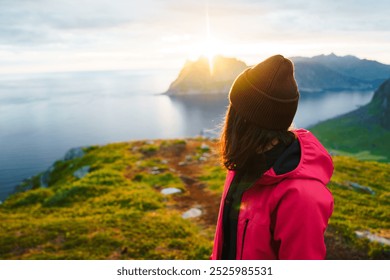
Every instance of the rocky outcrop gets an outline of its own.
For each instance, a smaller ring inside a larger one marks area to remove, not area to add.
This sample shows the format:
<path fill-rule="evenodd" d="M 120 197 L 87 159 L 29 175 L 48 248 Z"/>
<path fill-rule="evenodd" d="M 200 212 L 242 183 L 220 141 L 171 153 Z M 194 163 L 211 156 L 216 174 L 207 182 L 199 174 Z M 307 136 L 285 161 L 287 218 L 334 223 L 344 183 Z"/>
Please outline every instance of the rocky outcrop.
<path fill-rule="evenodd" d="M 73 176 L 79 179 L 81 179 L 85 177 L 90 171 L 90 166 L 86 165 L 87 166 L 84 166 L 80 168 L 73 173 Z"/>
<path fill-rule="evenodd" d="M 76 158 L 81 158 L 85 153 L 82 147 L 77 147 L 79 148 L 73 148 L 71 149 L 65 154 L 64 159 L 65 161 L 70 160 L 72 160 Z"/>
<path fill-rule="evenodd" d="M 214 58 L 211 68 L 207 57 L 202 57 L 196 61 L 187 61 L 175 81 L 171 83 L 170 88 L 164 93 L 168 95 L 179 96 L 202 94 L 227 94 L 233 81 L 242 71 L 248 67 L 245 63 L 234 58 L 229 58 L 218 56 Z"/>

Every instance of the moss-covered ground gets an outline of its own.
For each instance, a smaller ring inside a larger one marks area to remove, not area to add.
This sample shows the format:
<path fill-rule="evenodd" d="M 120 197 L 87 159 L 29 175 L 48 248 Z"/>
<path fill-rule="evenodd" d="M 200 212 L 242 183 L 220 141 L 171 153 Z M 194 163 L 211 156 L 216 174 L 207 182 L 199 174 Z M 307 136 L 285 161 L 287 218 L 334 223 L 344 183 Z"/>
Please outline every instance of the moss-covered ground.
<path fill-rule="evenodd" d="M 218 148 L 215 140 L 197 139 L 137 141 L 84 148 L 85 155 L 74 159 L 57 161 L 46 175 L 49 187 L 40 186 L 42 173 L 25 182 L 19 189 L 31 189 L 14 194 L 0 205 L 0 259 L 208 259 L 211 252 L 213 237 L 225 172 L 218 163 Z M 344 156 L 334 156 L 335 172 L 329 187 L 335 197 L 335 208 L 326 236 L 329 259 L 355 259 L 390 258 L 389 248 L 374 242 L 356 237 L 355 230 L 368 231 L 381 237 L 390 238 L 390 164 L 364 161 Z M 182 213 L 193 207 L 201 209 L 202 215 L 196 218 L 184 219 Z M 73 175 L 84 166 L 89 166 L 89 173 L 80 179 Z M 376 193 L 372 194 L 351 187 L 352 182 L 372 189 Z M 181 193 L 162 195 L 161 190 L 170 187 L 181 189 Z"/>

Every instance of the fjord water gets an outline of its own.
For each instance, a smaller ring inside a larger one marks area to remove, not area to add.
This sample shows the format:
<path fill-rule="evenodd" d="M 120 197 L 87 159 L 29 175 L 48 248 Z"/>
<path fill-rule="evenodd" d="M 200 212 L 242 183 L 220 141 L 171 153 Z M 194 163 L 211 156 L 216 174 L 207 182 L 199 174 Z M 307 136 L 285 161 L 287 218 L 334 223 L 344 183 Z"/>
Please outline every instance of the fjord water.
<path fill-rule="evenodd" d="M 177 71 L 120 71 L 116 72 L 93 72 L 17 75 L 8 75 L 0 77 L 0 200 L 4 200 L 22 180 L 45 170 L 56 160 L 60 159 L 69 148 L 139 139 L 174 138 L 195 136 L 205 132 L 209 135 L 216 135 L 228 104 L 226 95 L 217 97 L 209 96 L 170 97 L 156 94 L 165 91 L 176 75 Z M 344 92 L 327 93 L 302 93 L 295 122 L 296 127 L 306 127 L 321 121 L 352 110 L 369 102 L 374 92 Z"/>

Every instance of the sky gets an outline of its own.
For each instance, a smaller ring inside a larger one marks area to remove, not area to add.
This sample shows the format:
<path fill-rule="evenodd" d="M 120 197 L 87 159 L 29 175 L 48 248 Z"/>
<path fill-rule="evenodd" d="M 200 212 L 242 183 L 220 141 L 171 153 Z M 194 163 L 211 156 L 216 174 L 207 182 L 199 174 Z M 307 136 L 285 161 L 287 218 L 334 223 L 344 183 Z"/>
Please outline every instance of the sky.
<path fill-rule="evenodd" d="M 285 56 L 313 56 L 321 54 L 351 55 L 390 64 L 390 1 L 386 0 L 369 1 L 357 0 L 219 0 L 0 0 L 0 74 L 23 73 L 129 69 L 134 70 L 165 69 L 180 69 L 187 59 L 195 60 L 202 55 L 210 57 L 215 54 L 238 58 L 249 64 L 255 64 L 272 55 L 279 53 Z"/>

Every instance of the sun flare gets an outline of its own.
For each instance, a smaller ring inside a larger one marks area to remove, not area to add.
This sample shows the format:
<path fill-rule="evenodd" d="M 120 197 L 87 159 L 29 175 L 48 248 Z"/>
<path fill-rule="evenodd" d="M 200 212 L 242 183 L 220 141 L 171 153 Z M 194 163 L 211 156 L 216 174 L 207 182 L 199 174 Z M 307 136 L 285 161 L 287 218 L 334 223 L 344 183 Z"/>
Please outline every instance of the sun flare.
<path fill-rule="evenodd" d="M 207 57 L 209 65 L 209 70 L 211 75 L 213 74 L 214 66 L 213 61 L 214 63 L 214 58 L 218 51 L 218 47 L 216 41 L 212 36 L 211 34 L 210 21 L 210 17 L 207 9 L 206 19 L 207 37 L 205 49 L 205 56 Z"/>
<path fill-rule="evenodd" d="M 216 40 L 212 38 L 204 38 L 204 39 L 195 44 L 192 44 L 188 53 L 188 59 L 195 61 L 201 57 L 207 59 L 207 61 L 209 68 L 210 74 L 213 74 L 214 69 L 214 65 L 216 56 L 221 55 L 222 55 L 221 50 L 221 46 L 222 44 Z"/>
<path fill-rule="evenodd" d="M 206 56 L 208 60 L 210 73 L 211 74 L 213 73 L 214 65 L 214 59 L 215 57 L 218 53 L 218 48 L 217 43 L 213 40 L 208 40 L 206 43 L 204 56 Z"/>
<path fill-rule="evenodd" d="M 189 51 L 189 56 L 188 56 L 190 60 L 196 60 L 200 57 L 207 59 L 210 75 L 213 75 L 215 69 L 214 65 L 215 61 L 215 57 L 222 54 L 221 51 L 223 50 L 222 43 L 218 41 L 216 37 L 214 37 L 211 31 L 210 16 L 209 16 L 208 7 L 206 10 L 206 18 L 205 31 L 202 36 L 198 37 L 197 43 L 191 43 Z M 225 46 L 224 50 L 227 47 Z"/>

